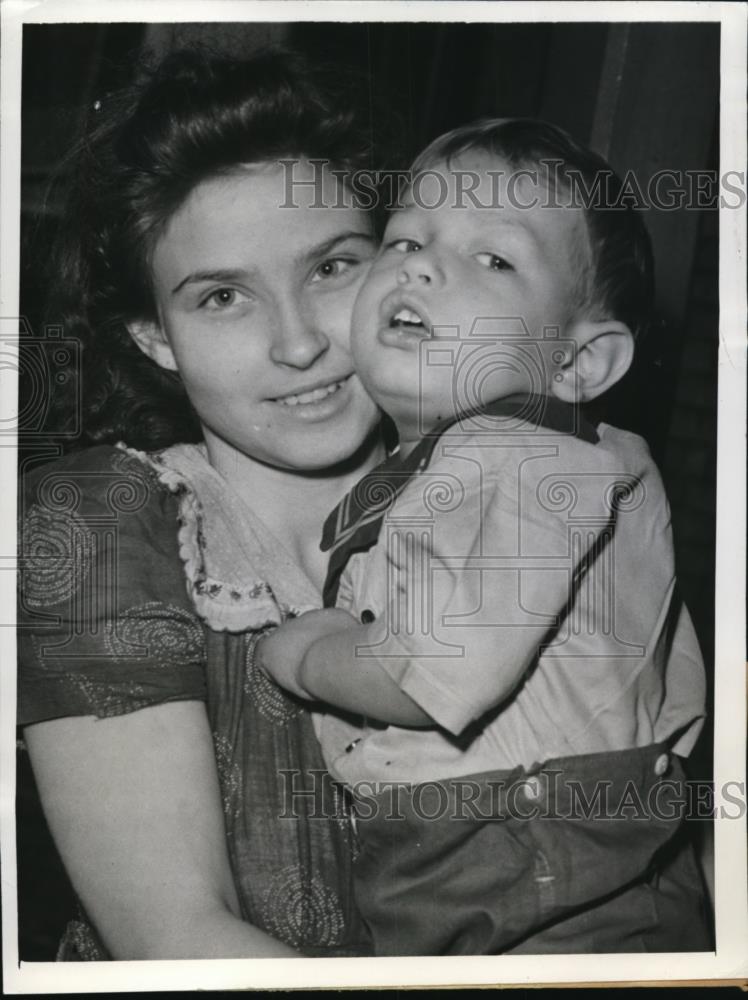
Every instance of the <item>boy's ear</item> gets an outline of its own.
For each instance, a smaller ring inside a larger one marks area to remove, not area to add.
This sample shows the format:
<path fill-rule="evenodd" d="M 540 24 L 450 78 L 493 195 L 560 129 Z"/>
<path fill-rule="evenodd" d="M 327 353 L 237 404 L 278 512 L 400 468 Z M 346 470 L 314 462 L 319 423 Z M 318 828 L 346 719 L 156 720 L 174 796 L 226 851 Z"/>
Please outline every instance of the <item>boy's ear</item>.
<path fill-rule="evenodd" d="M 138 321 L 127 323 L 128 332 L 139 348 L 158 365 L 165 370 L 177 371 L 177 363 L 170 345 L 160 325 L 154 321 Z"/>
<path fill-rule="evenodd" d="M 552 394 L 563 401 L 573 403 L 589 401 L 600 395 L 623 378 L 632 363 L 634 351 L 634 338 L 628 326 L 620 321 L 610 320 L 593 321 L 589 320 L 578 320 L 567 331 L 568 336 L 576 345 L 573 355 L 562 361 L 553 374 L 550 384 Z"/>

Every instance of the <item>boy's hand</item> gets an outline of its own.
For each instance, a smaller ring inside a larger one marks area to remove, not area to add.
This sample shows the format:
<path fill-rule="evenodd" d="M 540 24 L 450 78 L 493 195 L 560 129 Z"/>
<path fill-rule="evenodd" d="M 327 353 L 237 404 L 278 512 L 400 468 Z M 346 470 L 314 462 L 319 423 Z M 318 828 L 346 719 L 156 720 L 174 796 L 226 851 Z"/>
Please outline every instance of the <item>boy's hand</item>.
<path fill-rule="evenodd" d="M 342 609 L 330 608 L 310 611 L 296 618 L 290 619 L 277 629 L 262 638 L 258 643 L 255 654 L 258 665 L 278 684 L 296 696 L 306 699 L 315 697 L 300 685 L 300 668 L 306 652 L 316 640 L 358 625 L 357 619 Z"/>

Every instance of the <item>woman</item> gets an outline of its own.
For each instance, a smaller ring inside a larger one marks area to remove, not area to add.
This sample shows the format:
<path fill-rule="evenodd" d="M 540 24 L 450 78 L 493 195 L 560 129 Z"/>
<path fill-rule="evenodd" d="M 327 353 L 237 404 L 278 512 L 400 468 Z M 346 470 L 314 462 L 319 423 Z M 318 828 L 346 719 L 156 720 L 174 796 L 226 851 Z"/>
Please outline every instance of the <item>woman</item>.
<path fill-rule="evenodd" d="M 151 80 L 104 102 L 80 155 L 56 268 L 55 317 L 84 347 L 84 442 L 92 445 L 29 475 L 23 514 L 19 716 L 48 822 L 87 918 L 71 922 L 61 957 L 135 959 L 360 954 L 367 946 L 349 894 L 350 836 L 346 814 L 325 774 L 307 711 L 253 668 L 252 649 L 263 628 L 319 603 L 326 562 L 318 546 L 323 518 L 358 477 L 382 458 L 378 414 L 353 372 L 348 343 L 351 306 L 375 249 L 370 219 L 340 185 L 340 174 L 367 165 L 366 145 L 319 85 L 287 55 L 267 54 L 242 63 L 185 53 L 168 58 Z"/>

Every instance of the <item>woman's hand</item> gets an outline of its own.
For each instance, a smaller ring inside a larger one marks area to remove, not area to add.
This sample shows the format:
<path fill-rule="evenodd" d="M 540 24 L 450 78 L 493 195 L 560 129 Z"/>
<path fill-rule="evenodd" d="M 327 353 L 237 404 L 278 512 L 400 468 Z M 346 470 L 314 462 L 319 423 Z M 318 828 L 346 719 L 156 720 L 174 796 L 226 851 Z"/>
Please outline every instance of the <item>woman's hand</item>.
<path fill-rule="evenodd" d="M 256 651 L 256 661 L 275 682 L 293 694 L 304 699 L 313 700 L 316 696 L 302 685 L 301 668 L 306 653 L 317 640 L 358 626 L 357 620 L 348 612 L 337 608 L 310 611 L 296 618 L 290 619 L 277 629 L 260 639 Z"/>

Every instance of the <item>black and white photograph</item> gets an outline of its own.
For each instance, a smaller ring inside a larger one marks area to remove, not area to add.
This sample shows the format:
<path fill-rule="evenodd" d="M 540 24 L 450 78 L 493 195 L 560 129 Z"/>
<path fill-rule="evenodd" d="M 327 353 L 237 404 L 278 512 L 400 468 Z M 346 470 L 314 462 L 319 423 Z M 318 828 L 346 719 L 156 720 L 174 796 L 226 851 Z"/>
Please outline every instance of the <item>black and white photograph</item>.
<path fill-rule="evenodd" d="M 748 875 L 746 867 L 745 438 L 746 419 L 746 6 L 715 3 L 276 3 L 248 0 L 194 4 L 6 0 L 2 7 L 2 231 L 0 460 L 4 463 L 0 808 L 4 988 L 19 993 L 195 989 L 664 982 L 748 982 Z"/>

